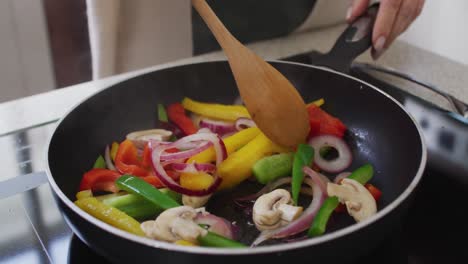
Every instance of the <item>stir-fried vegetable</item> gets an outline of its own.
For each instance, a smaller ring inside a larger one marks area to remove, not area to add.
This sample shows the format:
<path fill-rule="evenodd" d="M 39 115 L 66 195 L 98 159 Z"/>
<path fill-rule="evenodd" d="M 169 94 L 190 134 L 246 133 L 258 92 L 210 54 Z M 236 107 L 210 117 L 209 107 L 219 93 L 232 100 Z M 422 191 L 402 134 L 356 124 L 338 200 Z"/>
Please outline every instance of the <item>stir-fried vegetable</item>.
<path fill-rule="evenodd" d="M 326 231 L 326 226 L 330 217 L 332 213 L 339 206 L 338 197 L 330 197 L 326 199 L 310 228 L 308 234 L 310 237 L 321 235 Z M 365 184 L 372 178 L 374 171 L 372 165 L 367 164 L 360 167 L 351 173 L 347 178 L 355 180 L 361 184 Z"/>
<path fill-rule="evenodd" d="M 311 129 L 307 144 L 300 144 L 294 150 L 278 146 L 267 138 L 257 127 L 244 106 L 204 103 L 186 98 L 180 103 L 175 103 L 168 106 L 157 104 L 157 116 L 160 127 L 128 133 L 125 140 L 107 145 L 103 156 L 98 156 L 92 169 L 83 174 L 75 204 L 85 211 L 108 224 L 138 235 L 186 246 L 228 247 L 241 248 L 246 246 L 235 240 L 238 236 L 235 223 L 225 218 L 208 213 L 202 206 L 210 206 L 210 202 L 219 196 L 213 192 L 235 187 L 253 175 L 250 180 L 266 185 L 249 194 L 236 198 L 233 202 L 251 216 L 252 223 L 262 232 L 251 246 L 255 246 L 269 239 L 282 239 L 305 233 L 311 237 L 325 234 L 329 217 L 340 209 L 345 210 L 357 221 L 365 220 L 377 211 L 376 202 L 383 193 L 369 182 L 375 172 L 369 163 L 351 173 L 342 171 L 351 163 L 352 155 L 343 137 L 346 127 L 341 121 L 319 108 L 324 104 L 323 98 L 307 104 Z M 306 209 L 298 205 L 300 194 L 313 198 Z M 333 149 L 338 153 L 338 159 L 328 160 L 322 158 Z M 111 193 L 93 197 L 93 191 Z M 323 176 L 319 172 L 340 174 Z M 335 178 L 334 183 L 330 182 L 329 177 Z M 359 211 L 361 204 L 365 210 Z"/>
<path fill-rule="evenodd" d="M 236 121 L 237 119 L 242 117 L 246 117 L 251 118 L 247 110 L 244 106 L 238 105 L 227 105 L 207 103 L 198 102 L 189 98 L 183 98 L 182 104 L 185 109 L 200 115 L 211 118 L 222 120 Z"/>
<path fill-rule="evenodd" d="M 168 116 L 165 108 L 163 104 L 158 104 L 158 120 L 162 122 L 168 122 L 169 120 L 168 121 Z"/>
<path fill-rule="evenodd" d="M 346 130 L 346 126 L 338 119 L 329 114 L 314 104 L 312 104 L 307 107 L 309 114 L 310 129 L 309 136 L 310 137 L 327 134 L 332 135 L 339 137 L 343 137 L 344 133 Z"/>
<path fill-rule="evenodd" d="M 123 212 L 113 207 L 104 204 L 92 196 L 87 198 L 79 199 L 74 203 L 83 210 L 104 222 L 118 228 L 140 236 L 145 236 L 140 226 L 140 223 Z"/>
<path fill-rule="evenodd" d="M 189 135 L 193 134 L 197 132 L 197 129 L 192 121 L 185 113 L 184 107 L 179 103 L 168 105 L 167 112 L 169 120 L 179 127 L 183 132 L 185 135 Z"/>
<path fill-rule="evenodd" d="M 102 155 L 99 155 L 95 162 L 93 166 L 93 168 L 97 168 L 104 169 L 106 168 L 106 162 Z"/>
<path fill-rule="evenodd" d="M 304 177 L 303 166 L 310 166 L 313 160 L 314 154 L 314 150 L 311 146 L 304 144 L 300 144 L 298 147 L 294 157 L 292 172 L 292 193 L 294 204 L 297 205 L 300 191 L 301 187 Z"/>
<path fill-rule="evenodd" d="M 224 237 L 212 232 L 208 232 L 205 236 L 199 236 L 198 238 L 198 242 L 203 246 L 213 247 L 228 248 L 243 248 L 247 247 L 243 244 L 234 240 L 228 239 Z"/>
<path fill-rule="evenodd" d="M 229 155 L 239 149 L 245 145 L 257 136 L 260 132 L 259 128 L 253 127 L 255 128 L 250 128 L 242 130 L 238 132 L 233 135 L 223 139 L 226 149 L 228 155 Z M 212 147 L 190 158 L 187 163 L 197 162 L 198 163 L 206 163 L 210 162 L 215 161 L 216 155 L 214 150 Z"/>
<path fill-rule="evenodd" d="M 168 209 L 180 205 L 176 201 L 160 191 L 156 188 L 146 182 L 142 180 L 137 177 L 134 177 L 129 175 L 125 175 L 116 180 L 116 185 L 120 188 L 124 190 L 138 195 L 163 209 Z"/>
<path fill-rule="evenodd" d="M 289 152 L 289 150 L 277 145 L 270 140 L 262 133 L 261 133 L 246 145 L 237 151 L 231 154 L 218 168 L 218 173 L 222 179 L 220 189 L 231 188 L 245 180 L 252 175 L 252 167 L 257 161 L 266 156 L 275 153 Z"/>
<path fill-rule="evenodd" d="M 281 177 L 287 176 L 291 174 L 294 154 L 290 153 L 282 153 L 263 158 L 256 162 L 252 168 L 254 176 L 256 177 L 257 181 L 263 184 L 267 184 L 269 182 Z"/>

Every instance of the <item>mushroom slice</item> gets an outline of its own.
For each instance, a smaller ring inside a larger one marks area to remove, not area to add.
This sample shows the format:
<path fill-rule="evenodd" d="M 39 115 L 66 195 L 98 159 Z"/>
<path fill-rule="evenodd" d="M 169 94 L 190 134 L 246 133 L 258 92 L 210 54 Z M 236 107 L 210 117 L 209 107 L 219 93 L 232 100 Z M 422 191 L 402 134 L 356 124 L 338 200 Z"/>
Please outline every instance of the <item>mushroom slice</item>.
<path fill-rule="evenodd" d="M 376 201 L 371 194 L 363 185 L 356 181 L 351 179 L 346 178 L 342 180 L 340 185 L 332 183 L 328 183 L 327 187 L 327 191 L 329 196 L 335 196 L 339 198 L 340 202 L 345 204 L 347 208 L 348 213 L 358 222 L 362 221 L 374 215 L 377 211 Z"/>
<path fill-rule="evenodd" d="M 194 218 L 198 215 L 198 211 L 188 206 L 181 206 L 166 210 L 157 217 L 155 221 L 147 221 L 142 223 L 141 227 L 146 236 L 156 239 L 170 242 L 174 242 L 179 240 L 183 240 L 195 243 L 200 235 L 206 235 L 207 231 L 194 222 Z"/>
<path fill-rule="evenodd" d="M 126 139 L 132 140 L 138 148 L 143 148 L 147 141 L 151 140 L 162 141 L 167 141 L 171 137 L 173 133 L 170 131 L 163 129 L 152 129 L 150 130 L 145 130 L 137 131 L 130 133 L 126 136 Z"/>
<path fill-rule="evenodd" d="M 302 212 L 304 208 L 290 205 L 292 202 L 291 196 L 289 192 L 283 189 L 277 189 L 269 193 L 264 194 L 257 199 L 253 207 L 253 220 L 256 226 L 259 231 L 276 229 L 296 219 Z"/>
<path fill-rule="evenodd" d="M 210 195 L 202 196 L 194 196 L 182 195 L 182 203 L 187 206 L 193 207 L 194 208 L 198 208 L 202 207 L 207 203 L 211 196 L 211 193 Z"/>

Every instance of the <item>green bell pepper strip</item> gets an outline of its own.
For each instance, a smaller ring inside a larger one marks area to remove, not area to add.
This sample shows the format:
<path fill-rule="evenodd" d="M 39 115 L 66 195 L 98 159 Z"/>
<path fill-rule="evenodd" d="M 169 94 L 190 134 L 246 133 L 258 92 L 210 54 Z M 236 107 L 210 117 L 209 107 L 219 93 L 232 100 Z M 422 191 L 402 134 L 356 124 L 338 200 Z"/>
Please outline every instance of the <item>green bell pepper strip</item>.
<path fill-rule="evenodd" d="M 241 243 L 234 240 L 229 239 L 225 237 L 212 232 L 208 231 L 206 235 L 204 236 L 199 236 L 197 239 L 200 244 L 200 245 L 208 247 L 230 248 L 246 248 L 247 246 Z"/>
<path fill-rule="evenodd" d="M 324 202 L 318 212 L 308 232 L 308 236 L 311 237 L 317 236 L 323 234 L 325 231 L 327 223 L 329 219 L 329 218 L 334 211 L 337 206 L 338 206 L 339 202 L 338 198 L 334 196 L 335 197 L 328 197 Z"/>
<path fill-rule="evenodd" d="M 282 153 L 263 158 L 256 162 L 252 168 L 253 173 L 259 183 L 265 184 L 278 178 L 286 176 L 291 175 L 292 168 L 293 163 L 294 155 L 293 153 Z"/>
<path fill-rule="evenodd" d="M 313 221 L 311 226 L 308 232 L 308 236 L 311 237 L 322 235 L 326 230 L 326 226 L 331 215 L 339 204 L 339 201 L 337 197 L 333 196 L 334 197 L 328 197 L 324 202 Z M 347 178 L 355 180 L 363 185 L 367 183 L 373 176 L 374 172 L 373 166 L 370 164 L 366 164 L 353 171 Z"/>
<path fill-rule="evenodd" d="M 346 178 L 350 179 L 355 180 L 361 184 L 363 185 L 370 181 L 373 176 L 374 172 L 373 166 L 370 164 L 365 164 L 354 171 Z"/>
<path fill-rule="evenodd" d="M 168 116 L 165 108 L 163 104 L 158 104 L 158 120 L 162 122 L 168 122 Z"/>
<path fill-rule="evenodd" d="M 107 168 L 105 160 L 101 154 L 96 160 L 93 166 L 93 168 L 107 169 L 105 168 Z"/>
<path fill-rule="evenodd" d="M 162 208 L 152 203 L 138 195 L 134 194 L 124 194 L 126 195 L 115 196 L 102 199 L 102 203 L 109 205 L 118 209 L 124 212 L 128 215 L 136 219 L 140 220 L 147 219 L 156 215 L 162 212 L 163 210 Z M 161 192 L 167 195 L 179 203 L 181 200 L 181 195 L 168 189 L 160 189 Z M 95 198 L 100 199 L 100 196 Z"/>
<path fill-rule="evenodd" d="M 124 190 L 140 196 L 153 204 L 158 206 L 163 209 L 168 209 L 179 206 L 181 205 L 167 194 L 157 189 L 143 180 L 139 179 L 138 177 L 134 177 L 130 175 L 123 175 L 116 181 L 116 185 L 120 188 Z M 209 231 L 208 230 L 207 235 L 198 237 L 199 243 L 206 246 L 217 247 L 246 247 L 246 246 L 238 242 L 216 234 Z"/>
<path fill-rule="evenodd" d="M 130 193 L 136 194 L 165 210 L 170 208 L 180 206 L 176 201 L 153 186 L 145 181 L 137 177 L 134 177 L 130 175 L 124 175 L 119 178 L 115 182 L 117 186 L 121 189 L 126 191 Z"/>
<path fill-rule="evenodd" d="M 302 182 L 304 178 L 303 166 L 310 166 L 313 160 L 314 154 L 314 149 L 310 146 L 306 144 L 300 144 L 297 149 L 296 154 L 295 152 L 292 170 L 292 179 L 291 190 L 293 198 L 294 204 L 297 205 Z"/>

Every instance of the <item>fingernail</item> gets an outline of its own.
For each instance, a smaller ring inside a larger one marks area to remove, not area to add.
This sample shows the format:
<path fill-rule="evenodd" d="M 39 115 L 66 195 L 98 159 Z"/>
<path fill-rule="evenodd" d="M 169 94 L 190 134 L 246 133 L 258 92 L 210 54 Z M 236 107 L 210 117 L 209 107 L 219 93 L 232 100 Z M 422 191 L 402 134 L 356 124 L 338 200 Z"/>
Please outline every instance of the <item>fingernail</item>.
<path fill-rule="evenodd" d="M 349 7 L 347 10 L 346 16 L 346 20 L 348 20 L 348 22 L 351 18 L 353 9 L 351 8 L 353 7 Z"/>
<path fill-rule="evenodd" d="M 381 52 L 383 51 L 386 39 L 386 38 L 382 36 L 378 38 L 374 46 L 374 48 L 376 51 L 377 52 Z"/>

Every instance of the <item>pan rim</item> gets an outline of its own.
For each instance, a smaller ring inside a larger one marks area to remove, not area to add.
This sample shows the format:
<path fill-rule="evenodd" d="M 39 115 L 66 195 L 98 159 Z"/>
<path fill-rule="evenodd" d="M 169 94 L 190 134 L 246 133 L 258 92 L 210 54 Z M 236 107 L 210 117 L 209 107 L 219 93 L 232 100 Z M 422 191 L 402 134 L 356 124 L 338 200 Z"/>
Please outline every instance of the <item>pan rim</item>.
<path fill-rule="evenodd" d="M 212 60 L 200 62 L 186 63 L 159 68 L 142 72 L 112 83 L 108 86 L 93 93 L 73 106 L 58 122 L 56 128 L 49 138 L 46 153 L 47 161 L 46 172 L 48 181 L 54 192 L 67 207 L 82 218 L 101 229 L 121 238 L 146 246 L 158 249 L 194 254 L 211 255 L 250 255 L 275 253 L 301 249 L 331 241 L 351 234 L 373 224 L 389 214 L 408 198 L 420 182 L 427 163 L 427 149 L 420 126 L 416 121 L 400 103 L 389 95 L 375 86 L 357 78 L 334 70 L 326 67 L 300 63 L 277 60 L 268 60 L 268 62 L 279 64 L 287 64 L 316 69 L 332 73 L 358 82 L 382 94 L 398 106 L 412 122 L 418 132 L 421 145 L 421 159 L 418 169 L 414 178 L 400 195 L 385 207 L 370 218 L 330 233 L 321 236 L 292 243 L 235 249 L 199 247 L 187 247 L 135 235 L 119 229 L 97 219 L 82 210 L 77 206 L 64 194 L 55 181 L 50 170 L 49 163 L 49 149 L 56 130 L 67 116 L 72 112 L 80 105 L 97 94 L 118 84 L 127 80 L 157 71 L 180 67 L 217 62 L 228 62 L 224 59 L 219 60 Z"/>

